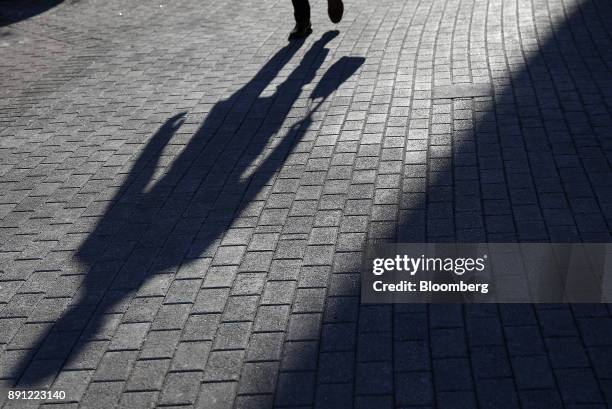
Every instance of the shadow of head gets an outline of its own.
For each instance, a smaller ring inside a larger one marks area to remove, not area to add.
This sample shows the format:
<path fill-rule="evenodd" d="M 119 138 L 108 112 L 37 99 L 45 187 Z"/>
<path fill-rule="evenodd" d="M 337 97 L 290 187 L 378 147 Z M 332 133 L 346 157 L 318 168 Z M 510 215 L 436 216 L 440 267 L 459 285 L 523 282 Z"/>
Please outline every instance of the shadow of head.
<path fill-rule="evenodd" d="M 2 0 L 0 3 L 0 27 L 16 23 L 43 13 L 57 6 L 63 2 L 63 0 Z"/>
<path fill-rule="evenodd" d="M 327 70 L 310 95 L 311 99 L 325 99 L 331 95 L 338 87 L 349 79 L 359 68 L 365 61 L 365 57 L 341 57 L 338 61 L 337 61 Z"/>
<path fill-rule="evenodd" d="M 161 147 L 165 146 L 169 141 L 172 136 L 180 127 L 183 123 L 185 118 L 186 112 L 181 112 L 165 121 L 165 122 L 151 139 L 147 145 L 145 150 L 151 148 L 155 149 L 162 145 Z"/>

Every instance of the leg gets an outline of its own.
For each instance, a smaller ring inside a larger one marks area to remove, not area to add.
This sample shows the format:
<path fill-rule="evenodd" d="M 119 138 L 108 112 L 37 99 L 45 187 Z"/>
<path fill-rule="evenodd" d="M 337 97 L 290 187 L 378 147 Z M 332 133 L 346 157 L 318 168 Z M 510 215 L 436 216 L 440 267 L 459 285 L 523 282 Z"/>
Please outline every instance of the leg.
<path fill-rule="evenodd" d="M 295 40 L 304 38 L 311 34 L 312 32 L 310 21 L 310 8 L 308 0 L 291 0 L 294 8 L 294 15 L 296 23 L 295 27 L 292 31 L 289 36 L 289 40 Z"/>
<path fill-rule="evenodd" d="M 294 15 L 296 24 L 301 25 L 308 25 L 310 21 L 310 8 L 308 0 L 292 0 L 293 5 L 294 9 Z"/>
<path fill-rule="evenodd" d="M 328 0 L 328 13 L 330 20 L 334 23 L 338 23 L 341 21 L 343 14 L 344 8 L 342 0 Z"/>

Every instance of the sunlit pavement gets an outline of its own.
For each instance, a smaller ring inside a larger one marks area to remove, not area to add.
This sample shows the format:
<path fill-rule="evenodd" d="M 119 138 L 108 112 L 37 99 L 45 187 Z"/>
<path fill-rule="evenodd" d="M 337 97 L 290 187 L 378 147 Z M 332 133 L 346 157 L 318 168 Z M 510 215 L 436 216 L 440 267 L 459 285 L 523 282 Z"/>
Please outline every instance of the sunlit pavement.
<path fill-rule="evenodd" d="M 372 241 L 429 242 L 611 242 L 612 212 L 612 3 L 607 0 L 347 0 L 344 21 L 334 26 L 327 18 L 325 1 L 312 3 L 314 32 L 303 44 L 286 42 L 293 24 L 291 2 L 260 0 L 221 1 L 73 0 L 32 4 L 11 0 L 0 3 L 0 401 L 7 407 L 138 407 L 261 408 L 275 407 L 356 408 L 528 408 L 605 409 L 612 404 L 612 309 L 610 305 L 364 305 L 359 299 L 359 266 L 363 249 Z M 9 390 L 65 391 L 65 399 L 8 399 Z"/>

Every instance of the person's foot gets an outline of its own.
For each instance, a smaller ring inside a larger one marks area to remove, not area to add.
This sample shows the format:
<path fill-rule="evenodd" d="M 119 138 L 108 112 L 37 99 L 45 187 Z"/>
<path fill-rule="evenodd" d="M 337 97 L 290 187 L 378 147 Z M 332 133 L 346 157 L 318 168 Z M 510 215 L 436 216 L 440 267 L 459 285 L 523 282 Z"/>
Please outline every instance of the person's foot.
<path fill-rule="evenodd" d="M 296 23 L 295 27 L 294 28 L 290 33 L 288 39 L 291 40 L 295 40 L 302 39 L 306 37 L 312 33 L 312 30 L 310 22 L 306 22 L 308 23 Z"/>
<path fill-rule="evenodd" d="M 328 0 L 328 13 L 330 20 L 334 23 L 339 23 L 342 19 L 344 8 L 342 0 Z"/>

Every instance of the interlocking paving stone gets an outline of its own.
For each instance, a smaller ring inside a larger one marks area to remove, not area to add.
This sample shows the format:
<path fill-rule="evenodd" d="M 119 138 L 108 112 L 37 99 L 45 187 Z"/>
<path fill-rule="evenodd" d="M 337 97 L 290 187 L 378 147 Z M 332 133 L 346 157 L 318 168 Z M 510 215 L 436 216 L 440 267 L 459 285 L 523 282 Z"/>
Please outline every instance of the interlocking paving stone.
<path fill-rule="evenodd" d="M 11 386 L 66 389 L 69 400 L 42 406 L 120 408 L 154 407 L 247 408 L 291 407 L 340 408 L 604 408 L 612 403 L 612 311 L 609 305 L 360 305 L 358 268 L 369 240 L 497 242 L 518 241 L 609 242 L 612 233 L 611 132 L 612 7 L 607 0 L 392 0 L 347 2 L 343 21 L 337 27 L 328 22 L 323 1 L 312 1 L 313 34 L 303 42 L 288 44 L 285 38 L 293 23 L 291 3 L 268 0 L 147 2 L 136 0 L 29 2 L 7 0 L 0 9 L 0 365 L 0 405 Z M 11 401 L 5 407 L 36 407 L 41 403 Z"/>
<path fill-rule="evenodd" d="M 484 97 L 492 95 L 492 89 L 490 84 L 455 84 L 457 85 L 445 86 L 438 86 L 433 89 L 433 98 L 438 99 L 467 98 L 476 97 Z"/>

